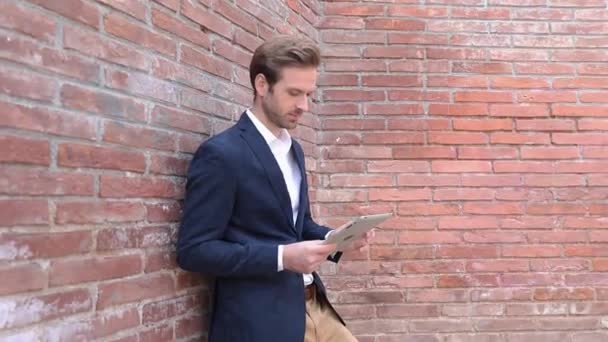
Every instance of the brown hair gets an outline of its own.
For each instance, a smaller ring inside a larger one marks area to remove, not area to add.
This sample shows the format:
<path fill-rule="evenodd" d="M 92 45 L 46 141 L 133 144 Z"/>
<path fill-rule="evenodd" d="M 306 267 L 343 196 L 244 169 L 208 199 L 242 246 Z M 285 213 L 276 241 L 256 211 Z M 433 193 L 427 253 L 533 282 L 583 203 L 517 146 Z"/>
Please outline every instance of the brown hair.
<path fill-rule="evenodd" d="M 320 51 L 317 45 L 311 40 L 303 36 L 295 35 L 281 35 L 270 39 L 259 46 L 255 51 L 250 64 L 250 79 L 254 94 L 256 96 L 255 79 L 258 74 L 263 74 L 270 86 L 270 88 L 280 80 L 280 73 L 282 68 L 290 66 L 309 67 L 317 67 L 321 62 Z"/>

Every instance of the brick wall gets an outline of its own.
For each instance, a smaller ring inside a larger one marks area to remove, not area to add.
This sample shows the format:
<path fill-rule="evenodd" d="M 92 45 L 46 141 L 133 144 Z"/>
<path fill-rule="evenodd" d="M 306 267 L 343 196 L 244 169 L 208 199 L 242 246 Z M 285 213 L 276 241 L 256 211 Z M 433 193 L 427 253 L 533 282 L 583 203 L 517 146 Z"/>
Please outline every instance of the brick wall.
<path fill-rule="evenodd" d="M 604 316 L 608 314 L 607 238 L 608 184 L 607 171 L 608 19 L 605 0 L 516 1 L 436 0 L 426 6 L 390 1 L 330 2 L 311 0 L 129 0 L 17 0 L 0 2 L 0 279 L 0 341 L 61 341 L 84 340 L 123 341 L 200 340 L 209 299 L 205 279 L 176 269 L 172 253 L 186 168 L 192 152 L 203 139 L 226 128 L 252 100 L 246 68 L 253 48 L 275 32 L 292 32 L 296 27 L 321 43 L 326 59 L 322 69 L 320 103 L 295 134 L 304 142 L 316 200 L 314 216 L 334 225 L 355 214 L 394 211 L 398 216 L 381 228 L 373 248 L 322 269 L 333 300 L 362 341 L 491 342 L 549 341 L 594 342 L 607 340 Z"/>
<path fill-rule="evenodd" d="M 337 223 L 352 215 L 393 211 L 398 216 L 383 226 L 372 249 L 324 270 L 333 297 L 362 341 L 487 342 L 559 341 L 578 342 L 607 341 L 608 233 L 608 131 L 608 13 L 605 0 L 583 1 L 435 0 L 424 6 L 398 1 L 325 2 L 319 28 L 320 39 L 328 56 L 323 67 L 322 104 L 318 111 L 321 125 L 318 137 L 320 152 L 317 174 L 319 182 L 317 215 Z"/>
<path fill-rule="evenodd" d="M 179 201 L 183 196 L 184 176 L 191 154 L 205 138 L 229 126 L 252 100 L 247 69 L 253 48 L 275 32 L 290 32 L 297 26 L 317 40 L 315 24 L 320 9 L 317 1 L 260 1 L 128 0 L 43 0 L 21 1 L 0 1 L 0 280 L 0 340 L 5 341 L 181 341 L 200 341 L 207 329 L 203 326 L 209 300 L 206 283 L 197 276 L 178 270 L 172 253 L 179 216 Z M 298 133 L 311 156 L 316 136 L 312 114 Z"/>

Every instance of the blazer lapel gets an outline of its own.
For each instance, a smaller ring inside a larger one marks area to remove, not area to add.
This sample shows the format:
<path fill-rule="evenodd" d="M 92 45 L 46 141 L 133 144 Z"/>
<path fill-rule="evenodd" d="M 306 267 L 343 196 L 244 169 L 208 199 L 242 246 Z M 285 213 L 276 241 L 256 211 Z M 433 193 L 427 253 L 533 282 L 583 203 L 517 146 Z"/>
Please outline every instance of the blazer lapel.
<path fill-rule="evenodd" d="M 281 209 L 290 227 L 295 230 L 291 207 L 291 202 L 282 172 L 270 148 L 264 139 L 262 135 L 258 132 L 253 123 L 248 117 L 246 113 L 243 113 L 238 123 L 239 127 L 242 131 L 241 135 L 252 150 L 262 165 L 272 189 L 280 204 Z"/>
<path fill-rule="evenodd" d="M 300 190 L 299 201 L 299 208 L 296 223 L 296 227 L 300 227 L 303 220 L 303 213 L 305 212 L 308 200 L 306 172 L 305 170 L 304 155 L 303 151 L 299 145 L 294 141 L 292 143 L 292 150 L 299 168 L 301 176 Z"/>

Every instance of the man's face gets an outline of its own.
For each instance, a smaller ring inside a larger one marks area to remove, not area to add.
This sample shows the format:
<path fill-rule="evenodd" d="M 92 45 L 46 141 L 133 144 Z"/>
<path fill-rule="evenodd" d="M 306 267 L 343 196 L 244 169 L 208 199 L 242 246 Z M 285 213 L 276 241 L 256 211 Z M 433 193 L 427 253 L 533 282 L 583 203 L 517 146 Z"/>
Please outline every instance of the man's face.
<path fill-rule="evenodd" d="M 303 113 L 308 111 L 310 98 L 316 87 L 317 71 L 315 67 L 288 67 L 282 69 L 279 81 L 273 85 L 271 90 L 266 82 L 262 90 L 258 89 L 258 94 L 261 98 L 262 108 L 269 124 L 277 128 L 294 129 Z"/>

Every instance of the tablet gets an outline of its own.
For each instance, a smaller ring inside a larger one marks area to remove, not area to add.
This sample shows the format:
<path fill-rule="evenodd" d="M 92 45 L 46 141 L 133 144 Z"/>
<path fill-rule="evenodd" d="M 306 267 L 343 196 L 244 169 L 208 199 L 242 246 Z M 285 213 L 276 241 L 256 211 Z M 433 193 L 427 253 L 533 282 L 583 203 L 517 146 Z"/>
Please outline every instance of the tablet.
<path fill-rule="evenodd" d="M 336 251 L 341 251 L 352 241 L 361 237 L 382 222 L 393 216 L 392 212 L 391 213 L 378 214 L 361 216 L 349 222 L 332 232 L 324 242 L 326 244 L 337 244 Z"/>

